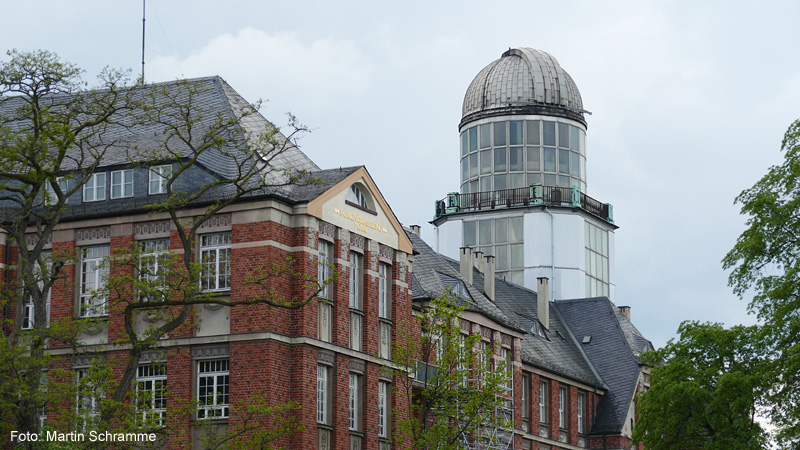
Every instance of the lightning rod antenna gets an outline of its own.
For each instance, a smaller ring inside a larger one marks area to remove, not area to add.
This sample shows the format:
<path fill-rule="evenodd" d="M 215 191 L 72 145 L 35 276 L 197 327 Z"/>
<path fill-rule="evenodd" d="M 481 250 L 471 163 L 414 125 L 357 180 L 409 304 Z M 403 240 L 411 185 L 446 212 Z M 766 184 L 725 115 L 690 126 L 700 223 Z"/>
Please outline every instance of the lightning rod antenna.
<path fill-rule="evenodd" d="M 146 22 L 145 15 L 145 1 L 147 0 L 142 0 L 142 8 L 143 12 L 142 21 L 142 62 L 141 60 L 142 66 L 142 75 L 141 73 L 142 84 L 144 84 L 145 76 L 145 20 Z"/>

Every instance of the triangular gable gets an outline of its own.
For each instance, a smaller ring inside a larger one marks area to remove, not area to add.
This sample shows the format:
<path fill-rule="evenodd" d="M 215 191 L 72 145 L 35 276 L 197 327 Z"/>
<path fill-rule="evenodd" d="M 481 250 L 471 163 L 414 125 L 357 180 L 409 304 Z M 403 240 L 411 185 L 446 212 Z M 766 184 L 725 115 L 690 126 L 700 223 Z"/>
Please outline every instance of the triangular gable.
<path fill-rule="evenodd" d="M 307 209 L 308 214 L 330 223 L 411 255 L 413 247 L 401 225 L 364 166 L 362 166 L 309 203 Z M 360 188 L 368 193 L 374 205 L 374 210 L 365 209 L 346 201 L 348 191 L 353 183 L 358 183 Z"/>

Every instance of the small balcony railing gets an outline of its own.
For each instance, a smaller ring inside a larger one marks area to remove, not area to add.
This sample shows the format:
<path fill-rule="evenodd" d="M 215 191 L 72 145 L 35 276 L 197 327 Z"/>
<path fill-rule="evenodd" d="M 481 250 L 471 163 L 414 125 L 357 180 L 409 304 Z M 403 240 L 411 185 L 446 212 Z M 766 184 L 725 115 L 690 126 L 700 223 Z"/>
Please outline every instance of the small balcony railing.
<path fill-rule="evenodd" d="M 601 202 L 579 191 L 578 187 L 564 187 L 533 185 L 528 187 L 493 191 L 480 192 L 464 194 L 450 193 L 444 199 L 436 201 L 436 210 L 434 220 L 445 215 L 467 212 L 506 208 L 536 206 L 542 205 L 580 208 L 608 222 L 613 224 L 613 209 L 610 204 Z"/>

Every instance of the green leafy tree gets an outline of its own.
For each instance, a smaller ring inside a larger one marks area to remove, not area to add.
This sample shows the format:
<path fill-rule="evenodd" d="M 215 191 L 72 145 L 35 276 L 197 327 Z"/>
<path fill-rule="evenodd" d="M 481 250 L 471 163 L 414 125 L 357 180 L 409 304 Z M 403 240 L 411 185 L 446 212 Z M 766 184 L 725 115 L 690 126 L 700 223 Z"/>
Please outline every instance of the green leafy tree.
<path fill-rule="evenodd" d="M 129 99 L 123 85 L 128 81 L 124 72 L 104 70 L 95 89 L 86 89 L 81 70 L 46 51 L 24 52 L 8 51 L 9 61 L 0 62 L 0 102 L 9 113 L 0 117 L 0 227 L 8 244 L 17 244 L 16 281 L 2 280 L 3 330 L 0 340 L 0 410 L 4 420 L 0 420 L 0 432 L 7 437 L 11 429 L 23 432 L 38 432 L 38 416 L 45 404 L 55 401 L 49 391 L 41 388 L 44 371 L 49 365 L 49 358 L 44 350 L 48 338 L 70 342 L 75 335 L 75 324 L 48 324 L 46 315 L 47 293 L 61 277 L 65 256 L 44 249 L 63 216 L 67 198 L 80 190 L 114 141 L 102 132 L 129 108 Z M 10 308 L 18 308 L 15 323 L 8 320 Z"/>
<path fill-rule="evenodd" d="M 256 268 L 245 276 L 250 294 L 233 299 L 201 289 L 204 268 L 197 250 L 197 230 L 209 219 L 240 200 L 318 182 L 305 172 L 285 168 L 281 163 L 305 129 L 291 115 L 287 133 L 257 117 L 259 104 L 237 104 L 227 111 L 217 111 L 198 100 L 206 87 L 190 81 L 150 86 L 126 86 L 125 73 L 106 70 L 99 85 L 89 89 L 81 79 L 81 70 L 46 51 L 27 53 L 11 51 L 9 61 L 0 63 L 0 101 L 11 114 L 0 118 L 0 228 L 19 251 L 14 270 L 18 275 L 15 282 L 2 286 L 3 328 L 0 349 L 0 431 L 5 437 L 12 431 L 37 432 L 41 412 L 69 400 L 79 403 L 81 398 L 98 398 L 91 411 L 60 412 L 61 423 L 50 424 L 65 429 L 90 420 L 94 428 L 112 431 L 143 430 L 165 431 L 163 421 L 137 419 L 134 379 L 142 354 L 174 330 L 189 323 L 196 305 L 211 304 L 229 306 L 264 304 L 281 308 L 300 308 L 315 298 L 318 292 L 336 276 L 320 281 L 298 269 L 293 261 Z M 80 330 L 104 325 L 93 319 L 46 322 L 47 292 L 64 283 L 61 268 L 76 256 L 51 253 L 45 248 L 53 232 L 69 211 L 66 199 L 82 190 L 109 150 L 126 149 L 132 165 L 159 170 L 166 196 L 145 208 L 168 218 L 177 234 L 181 250 L 166 253 L 166 259 L 155 265 L 141 248 L 118 249 L 105 261 L 110 277 L 102 290 L 92 293 L 97 301 L 108 302 L 109 313 L 122 312 L 125 337 L 114 344 L 127 355 L 123 360 L 96 353 L 90 378 L 79 382 L 72 371 L 54 369 L 46 345 L 51 339 L 69 344 L 77 354 L 92 355 L 97 350 L 80 342 Z M 242 420 L 218 435 L 217 448 L 247 447 L 246 441 L 265 449 L 278 437 L 300 428 L 290 416 L 297 406 L 253 404 L 239 407 Z M 179 178 L 193 169 L 209 154 L 233 161 L 234 170 L 188 192 L 179 188 Z M 106 133 L 109 128 L 157 127 L 162 144 L 157 148 L 141 148 L 119 138 L 120 133 Z M 279 296 L 273 288 L 288 281 L 300 286 L 295 296 Z M 193 414 L 198 405 L 171 405 L 168 414 Z M 136 321 L 139 314 L 151 315 L 151 327 L 137 331 Z M 122 377 L 112 376 L 112 366 L 124 365 Z M 18 308 L 14 324 L 8 320 L 10 308 Z M 28 319 L 23 305 L 33 304 Z M 170 170 L 152 168 L 169 166 Z"/>
<path fill-rule="evenodd" d="M 741 205 L 741 213 L 747 217 L 746 229 L 739 237 L 734 247 L 723 259 L 723 267 L 732 270 L 728 282 L 739 297 L 752 294 L 748 309 L 756 314 L 763 325 L 763 342 L 769 343 L 774 353 L 768 364 L 767 376 L 771 382 L 767 397 L 770 403 L 769 417 L 776 428 L 776 438 L 783 446 L 796 448 L 800 442 L 800 354 L 800 119 L 789 127 L 782 140 L 783 163 L 773 167 L 752 187 L 743 191 L 736 199 L 736 203 Z"/>
<path fill-rule="evenodd" d="M 679 339 L 669 341 L 664 348 L 647 353 L 642 357 L 651 367 L 651 387 L 637 396 L 637 413 L 639 417 L 633 435 L 635 441 L 643 443 L 648 450 L 698 449 L 743 450 L 766 448 L 767 434 L 755 417 L 764 408 L 763 398 L 767 384 L 763 370 L 765 346 L 760 344 L 759 328 L 738 326 L 727 329 L 719 324 L 684 322 L 679 329 Z"/>
<path fill-rule="evenodd" d="M 400 375 L 396 388 L 408 403 L 411 411 L 409 417 L 399 420 L 396 438 L 399 446 L 408 441 L 413 449 L 455 450 L 463 447 L 465 442 L 482 442 L 488 444 L 497 444 L 501 438 L 493 432 L 508 427 L 512 418 L 505 413 L 509 405 L 510 369 L 504 361 L 498 361 L 491 346 L 482 348 L 480 335 L 461 335 L 460 318 L 466 307 L 457 305 L 451 294 L 433 300 L 414 315 L 419 322 L 415 327 L 401 327 L 405 330 L 421 330 L 421 335 L 409 332 L 399 335 L 392 355 Z"/>

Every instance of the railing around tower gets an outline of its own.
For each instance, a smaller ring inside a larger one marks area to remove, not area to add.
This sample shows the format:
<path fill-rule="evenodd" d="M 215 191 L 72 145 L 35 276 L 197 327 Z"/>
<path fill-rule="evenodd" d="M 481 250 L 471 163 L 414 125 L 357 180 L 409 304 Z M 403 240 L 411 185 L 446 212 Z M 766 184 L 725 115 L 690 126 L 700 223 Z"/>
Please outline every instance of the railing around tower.
<path fill-rule="evenodd" d="M 601 202 L 579 191 L 577 187 L 542 186 L 537 184 L 528 187 L 502 190 L 462 194 L 450 193 L 444 199 L 436 201 L 436 211 L 434 219 L 451 214 L 491 209 L 545 205 L 550 206 L 559 206 L 580 208 L 613 224 L 613 210 L 610 204 Z"/>

